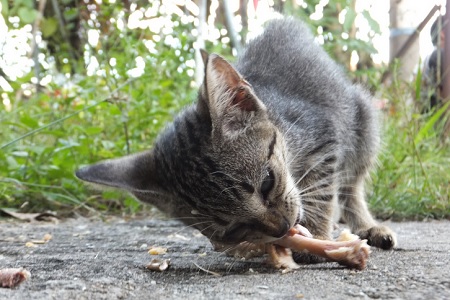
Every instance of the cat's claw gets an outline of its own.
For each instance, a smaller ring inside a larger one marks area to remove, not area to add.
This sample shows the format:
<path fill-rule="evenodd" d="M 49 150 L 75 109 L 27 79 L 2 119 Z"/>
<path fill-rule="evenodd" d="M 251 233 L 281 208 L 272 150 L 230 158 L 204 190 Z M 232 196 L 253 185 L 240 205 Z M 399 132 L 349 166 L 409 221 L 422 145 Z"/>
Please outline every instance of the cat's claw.
<path fill-rule="evenodd" d="M 356 234 L 362 239 L 367 239 L 369 245 L 375 247 L 380 248 L 384 250 L 388 250 L 392 249 L 396 246 L 397 242 L 395 233 L 389 228 L 385 226 L 381 225 L 377 225 L 367 230 L 358 231 Z"/>

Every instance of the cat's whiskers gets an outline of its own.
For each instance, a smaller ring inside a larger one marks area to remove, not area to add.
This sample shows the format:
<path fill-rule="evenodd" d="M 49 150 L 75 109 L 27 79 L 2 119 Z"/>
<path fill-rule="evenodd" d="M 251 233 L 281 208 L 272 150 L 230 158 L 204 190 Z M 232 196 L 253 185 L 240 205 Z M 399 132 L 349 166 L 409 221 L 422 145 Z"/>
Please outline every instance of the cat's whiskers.
<path fill-rule="evenodd" d="M 211 224 L 210 226 L 214 225 L 214 222 L 211 220 L 207 220 L 209 221 L 198 222 L 193 224 L 187 225 L 181 230 L 183 230 L 187 228 L 196 228 L 196 226 L 204 224 Z"/>
<path fill-rule="evenodd" d="M 299 187 L 295 185 L 296 186 L 292 187 L 286 195 L 286 197 L 289 197 L 295 191 L 299 196 L 303 197 L 307 191 L 308 191 L 312 190 L 317 191 L 320 189 L 324 189 L 325 187 L 323 187 L 324 183 L 326 183 L 330 181 L 327 177 L 324 178 L 318 181 L 316 181 L 312 184 L 302 189 L 299 189 Z M 327 186 L 326 189 L 330 188 L 330 186 Z"/>
<path fill-rule="evenodd" d="M 240 182 L 240 180 L 236 178 L 229 174 L 222 171 L 213 171 L 215 172 L 211 172 L 210 175 L 219 174 L 225 175 L 226 176 L 234 180 L 235 181 Z"/>
<path fill-rule="evenodd" d="M 314 170 L 314 169 L 325 161 L 325 159 L 318 161 L 311 166 L 311 167 L 307 169 L 304 173 L 295 183 L 295 185 L 298 185 L 301 181 L 305 179 L 306 176 L 310 174 L 310 172 Z M 336 175 L 334 174 L 330 175 L 328 176 L 331 176 Z"/>
<path fill-rule="evenodd" d="M 304 173 L 295 183 L 291 190 L 287 193 L 288 195 L 296 188 L 297 188 L 301 181 L 304 180 L 307 175 L 319 165 L 324 161 L 326 160 L 326 155 L 323 159 L 318 161 L 312 165 L 307 169 Z M 329 177 L 324 177 L 327 178 Z M 291 171 L 292 173 L 292 170 Z"/>
<path fill-rule="evenodd" d="M 213 217 L 211 215 L 203 213 L 197 210 L 191 210 L 191 214 L 194 216 L 198 216 L 207 217 L 212 219 Z"/>
<path fill-rule="evenodd" d="M 156 194 L 154 195 L 168 196 L 164 193 L 159 191 L 152 190 L 148 190 L 132 188 L 128 188 L 126 189 L 130 192 L 144 194 Z"/>
<path fill-rule="evenodd" d="M 228 267 L 227 267 L 225 272 L 227 273 L 225 274 L 229 274 L 236 263 L 237 263 L 239 259 L 236 257 L 232 257 L 235 258 L 231 260 L 231 262 Z"/>
<path fill-rule="evenodd" d="M 214 226 L 215 225 L 214 222 L 210 222 L 212 223 L 210 225 L 205 227 L 206 228 L 202 228 L 202 229 L 198 231 L 204 235 L 206 234 L 204 232 L 208 229 Z"/>
<path fill-rule="evenodd" d="M 303 196 L 307 195 L 304 193 L 306 192 L 313 189 L 318 191 L 321 189 L 332 189 L 332 193 L 334 194 L 338 188 L 341 188 L 346 186 L 344 185 L 339 183 L 339 185 L 337 179 L 344 176 L 348 172 L 342 171 L 338 172 L 338 171 L 333 172 L 335 173 L 330 174 L 327 176 L 325 176 L 319 180 L 315 180 L 312 185 L 307 185 L 307 186 L 301 189 L 300 190 L 298 184 L 299 186 L 300 181 L 304 179 L 305 176 L 302 176 L 302 178 L 298 180 L 295 187 L 297 187 L 299 195 Z M 294 188 L 293 187 L 289 193 L 288 191 L 288 195 L 291 193 Z M 322 186 L 326 183 L 330 183 L 326 186 Z M 347 178 L 351 178 L 349 177 L 347 176 Z"/>
<path fill-rule="evenodd" d="M 297 116 L 297 118 L 284 133 L 285 136 L 288 136 L 288 134 L 293 127 L 297 124 L 297 122 L 305 116 L 305 112 L 303 110 L 301 114 L 298 118 Z"/>
<path fill-rule="evenodd" d="M 237 185 L 232 185 L 234 186 L 227 187 L 222 190 L 221 189 L 220 195 L 229 190 L 233 189 L 237 187 Z"/>
<path fill-rule="evenodd" d="M 322 196 L 322 197 L 327 196 L 333 196 L 334 194 L 334 192 L 332 191 L 327 191 L 329 192 L 322 190 L 313 190 L 313 191 L 301 195 L 302 197 L 302 199 L 307 199 Z M 324 201 L 328 203 L 330 201 Z"/>
<path fill-rule="evenodd" d="M 215 229 L 208 238 L 210 241 L 213 240 L 213 236 L 219 231 L 219 229 Z"/>
<path fill-rule="evenodd" d="M 229 257 L 228 252 L 229 251 L 237 247 L 239 244 L 235 245 L 231 245 L 227 248 L 223 248 L 219 250 L 216 250 L 216 252 L 219 252 L 218 256 L 220 257 L 224 256 L 222 257 Z M 212 264 L 212 261 L 209 265 L 209 268 Z M 228 270 L 225 271 L 228 273 Z M 232 257 L 230 258 L 235 258 L 233 257 Z"/>
<path fill-rule="evenodd" d="M 189 220 L 194 219 L 192 220 L 205 219 L 210 219 L 212 218 L 206 215 L 204 216 L 200 215 L 200 216 L 181 217 L 175 217 L 167 219 L 169 220 L 181 220 L 179 221 Z"/>
<path fill-rule="evenodd" d="M 335 181 L 329 178 L 330 177 L 326 177 L 324 178 L 314 182 L 314 184 L 310 185 L 307 187 L 302 189 L 298 189 L 298 191 L 299 195 L 304 196 L 308 194 L 305 192 L 312 191 L 310 190 L 321 192 L 319 191 L 327 190 L 325 191 L 331 190 L 334 194 L 334 192 L 336 188 L 336 183 L 333 182 Z"/>
<path fill-rule="evenodd" d="M 226 254 L 224 255 L 228 255 L 228 252 L 232 251 L 242 246 L 242 243 L 239 243 L 235 244 L 231 244 L 227 245 L 227 247 L 220 249 L 220 251 L 221 255 Z"/>
<path fill-rule="evenodd" d="M 310 213 L 310 215 L 317 215 L 317 214 L 322 212 L 321 208 L 316 206 L 308 205 L 304 205 L 303 208 L 306 213 Z M 350 212 L 356 215 L 359 215 L 359 211 L 355 209 L 350 208 L 344 204 L 342 204 L 338 203 L 339 208 L 341 211 L 345 211 Z M 329 201 L 322 200 L 312 197 L 313 198 L 308 198 L 307 200 L 310 204 L 314 203 L 321 204 L 327 204 L 328 202 Z M 322 219 L 325 216 L 321 215 Z M 352 194 L 348 194 L 346 195 L 350 195 Z M 333 218 L 328 218 L 331 219 Z"/>
<path fill-rule="evenodd" d="M 232 258 L 232 263 L 227 267 L 226 272 L 227 273 L 231 272 L 231 270 L 237 262 L 238 263 L 241 259 L 241 258 L 233 253 L 233 251 L 239 248 L 241 253 L 245 253 L 249 252 L 249 250 L 253 245 L 252 243 L 246 242 L 241 242 L 241 243 L 230 245 L 227 247 L 220 250 L 220 252 L 219 256 L 224 256 Z"/>
<path fill-rule="evenodd" d="M 212 221 L 207 221 L 203 222 L 200 222 L 189 225 L 186 225 L 182 226 L 182 228 L 172 233 L 174 235 L 179 235 L 185 230 L 189 228 L 194 228 L 198 230 L 198 231 L 202 233 L 202 231 L 203 231 L 214 225 L 214 222 Z M 195 226 L 203 224 L 209 224 L 207 223 L 211 223 L 211 225 L 207 226 L 201 230 L 195 228 Z M 168 240 L 162 245 L 165 246 L 170 242 Z M 176 218 L 175 220 L 177 220 Z"/>

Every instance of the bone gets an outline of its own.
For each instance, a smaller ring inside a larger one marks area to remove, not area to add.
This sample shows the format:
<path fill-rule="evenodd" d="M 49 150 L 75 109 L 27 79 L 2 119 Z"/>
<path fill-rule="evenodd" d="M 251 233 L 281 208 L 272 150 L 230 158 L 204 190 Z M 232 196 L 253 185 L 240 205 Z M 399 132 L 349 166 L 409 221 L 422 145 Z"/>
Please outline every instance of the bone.
<path fill-rule="evenodd" d="M 350 268 L 361 270 L 363 270 L 366 266 L 370 251 L 370 246 L 368 245 L 366 240 L 362 240 L 357 236 L 352 234 L 347 231 L 343 231 L 340 237 L 335 241 L 316 239 L 302 235 L 298 227 L 294 227 L 290 231 L 288 235 L 274 242 L 274 244 L 300 252 L 305 251 L 328 259 L 328 260 L 337 262 Z"/>

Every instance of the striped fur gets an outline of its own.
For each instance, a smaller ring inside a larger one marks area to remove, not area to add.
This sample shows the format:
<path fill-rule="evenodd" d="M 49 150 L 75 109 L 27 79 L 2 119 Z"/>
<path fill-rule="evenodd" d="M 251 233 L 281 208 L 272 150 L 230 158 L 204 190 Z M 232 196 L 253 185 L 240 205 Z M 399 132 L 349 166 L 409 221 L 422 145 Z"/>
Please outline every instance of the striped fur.
<path fill-rule="evenodd" d="M 362 88 L 351 83 L 340 69 L 315 42 L 311 34 L 298 22 L 291 20 L 277 20 L 269 23 L 264 33 L 251 42 L 234 67 L 218 55 L 205 55 L 205 80 L 195 104 L 188 107 L 162 132 L 150 151 L 89 166 L 77 171 L 77 176 L 86 181 L 126 189 L 145 202 L 151 203 L 170 215 L 197 228 L 213 242 L 219 244 L 237 244 L 244 241 L 255 243 L 269 242 L 282 236 L 296 223 L 302 223 L 318 238 L 329 238 L 337 202 L 341 207 L 342 217 L 356 233 L 367 239 L 374 246 L 389 249 L 395 245 L 395 234 L 388 228 L 377 224 L 369 213 L 364 197 L 364 180 L 374 162 L 379 142 L 377 124 L 370 97 Z"/>

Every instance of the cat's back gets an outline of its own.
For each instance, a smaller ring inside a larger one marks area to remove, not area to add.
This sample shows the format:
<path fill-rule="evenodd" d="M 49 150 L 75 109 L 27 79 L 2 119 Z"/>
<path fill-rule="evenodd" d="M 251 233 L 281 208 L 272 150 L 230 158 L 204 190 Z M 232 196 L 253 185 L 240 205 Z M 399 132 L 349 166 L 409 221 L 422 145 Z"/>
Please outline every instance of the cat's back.
<path fill-rule="evenodd" d="M 245 51 L 238 61 L 236 67 L 251 84 L 258 88 L 268 89 L 273 88 L 284 95 L 289 95 L 309 101 L 331 105 L 335 98 L 348 93 L 347 89 L 350 85 L 341 67 L 337 65 L 317 43 L 310 31 L 302 22 L 289 18 L 269 21 L 264 31 L 261 35 L 250 41 Z"/>
<path fill-rule="evenodd" d="M 266 105 L 270 114 L 277 125 L 287 134 L 286 138 L 291 147 L 300 151 L 301 147 L 312 147 L 316 144 L 328 140 L 333 140 L 336 145 L 345 145 L 345 152 L 349 162 L 359 155 L 369 158 L 374 156 L 379 143 L 376 115 L 371 102 L 371 96 L 361 87 L 352 83 L 348 78 L 342 67 L 332 60 L 329 56 L 315 40 L 309 28 L 301 22 L 292 18 L 271 20 L 261 35 L 250 41 L 244 52 L 236 63 L 236 68 L 253 87 L 256 94 Z M 335 149 L 343 149 L 343 147 L 334 146 Z"/>

